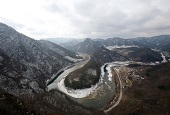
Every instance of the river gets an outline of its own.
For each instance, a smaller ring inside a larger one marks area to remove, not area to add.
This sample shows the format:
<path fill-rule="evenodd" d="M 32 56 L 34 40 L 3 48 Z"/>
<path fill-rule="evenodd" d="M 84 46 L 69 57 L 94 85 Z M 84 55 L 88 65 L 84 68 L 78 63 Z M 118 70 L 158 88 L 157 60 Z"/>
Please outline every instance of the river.
<path fill-rule="evenodd" d="M 112 99 L 114 95 L 115 87 L 114 79 L 113 78 L 111 82 L 108 78 L 108 74 L 106 71 L 104 74 L 103 80 L 98 83 L 98 87 L 95 91 L 85 98 L 74 98 L 72 97 L 70 98 L 81 104 L 87 107 L 92 107 L 98 109 L 102 108 L 103 107 L 109 103 Z"/>
<path fill-rule="evenodd" d="M 71 72 L 72 72 L 84 66 L 90 59 L 90 57 L 88 58 L 86 58 L 86 60 L 75 64 L 72 66 L 65 69 L 64 70 L 63 72 L 56 77 L 55 78 L 57 79 L 49 80 L 54 82 L 50 83 L 47 87 L 48 92 L 49 91 L 52 89 L 57 89 L 69 96 L 71 99 L 87 107 L 91 107 L 99 109 L 106 105 L 106 104 L 110 102 L 110 101 L 113 97 L 115 89 L 115 85 L 114 80 L 111 75 L 111 73 L 109 73 L 110 69 L 109 65 L 108 64 L 104 64 L 101 68 L 101 77 L 98 83 L 90 88 L 79 90 L 71 90 L 65 87 L 64 82 L 65 77 Z"/>

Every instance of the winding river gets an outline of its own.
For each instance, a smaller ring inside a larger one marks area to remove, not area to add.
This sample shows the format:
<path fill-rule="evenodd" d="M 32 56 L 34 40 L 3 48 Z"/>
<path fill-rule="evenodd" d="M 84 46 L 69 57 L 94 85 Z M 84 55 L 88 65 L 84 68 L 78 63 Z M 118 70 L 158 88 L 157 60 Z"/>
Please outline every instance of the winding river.
<path fill-rule="evenodd" d="M 115 93 L 115 83 L 113 78 L 111 74 L 111 67 L 108 63 L 103 65 L 101 68 L 101 76 L 99 82 L 95 85 L 90 88 L 79 90 L 74 90 L 66 88 L 64 84 L 64 80 L 65 78 L 69 73 L 74 71 L 84 66 L 90 59 L 90 57 L 84 61 L 77 63 L 72 66 L 62 70 L 62 73 L 59 74 L 55 80 L 52 80 L 53 82 L 47 86 L 49 92 L 52 89 L 57 89 L 69 96 L 71 99 L 87 107 L 92 107 L 98 109 L 102 108 L 103 107 L 109 103 L 112 100 Z"/>

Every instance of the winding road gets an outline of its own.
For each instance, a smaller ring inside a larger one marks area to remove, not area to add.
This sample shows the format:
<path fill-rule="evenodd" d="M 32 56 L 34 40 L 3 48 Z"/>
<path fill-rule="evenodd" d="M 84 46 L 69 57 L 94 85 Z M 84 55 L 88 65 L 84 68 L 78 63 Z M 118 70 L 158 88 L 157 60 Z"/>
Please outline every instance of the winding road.
<path fill-rule="evenodd" d="M 122 84 L 120 76 L 117 69 L 114 68 L 114 70 L 117 74 L 120 84 L 120 90 L 119 97 L 116 103 L 113 103 L 115 104 L 106 110 L 104 110 L 105 113 L 109 112 L 111 110 L 119 104 L 121 100 L 122 96 Z"/>

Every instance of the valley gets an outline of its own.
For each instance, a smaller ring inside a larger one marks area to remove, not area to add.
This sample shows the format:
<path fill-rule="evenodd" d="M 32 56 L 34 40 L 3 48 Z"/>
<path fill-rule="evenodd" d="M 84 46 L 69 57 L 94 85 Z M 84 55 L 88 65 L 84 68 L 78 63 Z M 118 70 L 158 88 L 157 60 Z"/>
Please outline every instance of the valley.
<path fill-rule="evenodd" d="M 132 61 L 127 61 L 123 62 L 117 61 L 118 62 L 113 62 L 104 64 L 101 68 L 101 73 L 99 81 L 96 85 L 89 87 L 91 88 L 73 89 L 72 87 L 68 88 L 64 82 L 64 81 L 71 72 L 75 71 L 80 68 L 75 68 L 74 65 L 72 70 L 74 71 L 70 71 L 66 74 L 59 76 L 58 77 L 52 84 L 48 86 L 49 90 L 53 89 L 51 87 L 55 88 L 64 93 L 68 95 L 72 100 L 77 102 L 87 107 L 91 107 L 102 110 L 106 113 L 110 112 L 113 108 L 117 106 L 120 102 L 123 94 L 122 93 L 123 90 L 132 86 L 133 82 L 143 82 L 145 76 L 141 74 L 142 71 L 146 71 L 146 67 L 149 66 L 153 65 L 153 63 L 136 62 Z M 86 65 L 90 59 L 82 66 L 82 62 L 75 65 L 78 67 L 82 67 Z"/>
<path fill-rule="evenodd" d="M 117 105 L 118 106 L 124 96 L 124 91 L 127 89 L 132 87 L 134 83 L 138 82 L 140 83 L 144 81 L 145 79 L 144 75 L 148 68 L 151 68 L 154 64 L 154 66 L 158 65 L 162 63 L 166 63 L 168 57 L 164 58 L 166 57 L 162 53 L 152 50 L 145 48 L 138 48 L 140 47 L 135 48 L 134 46 L 129 46 L 127 47 L 115 47 L 110 51 L 116 51 L 118 54 L 115 53 L 114 56 L 119 55 L 117 54 L 124 56 L 124 59 L 123 58 L 120 60 L 126 60 L 124 61 L 119 61 L 116 59 L 118 61 L 108 63 L 111 60 L 107 60 L 108 56 L 107 56 L 103 58 L 101 57 L 109 54 L 109 52 L 106 48 L 99 47 L 97 53 L 93 52 L 89 52 L 90 54 L 94 56 L 99 65 L 105 64 L 101 67 L 101 76 L 98 83 L 96 84 L 95 89 L 93 85 L 89 90 L 89 93 L 85 93 L 88 89 L 72 89 L 73 87 L 69 88 L 65 88 L 65 91 L 64 91 L 60 89 L 61 85 L 64 85 L 64 78 L 58 89 L 65 93 L 69 96 L 71 96 L 71 99 L 87 107 L 91 107 L 102 110 L 106 113 L 111 113 L 114 109 Z M 102 70 L 107 72 L 107 70 L 103 69 L 106 65 L 110 67 L 110 74 L 109 72 L 107 76 L 104 71 L 102 74 Z M 81 90 L 85 94 L 89 94 L 81 97 Z M 84 42 L 90 42 L 91 45 L 93 41 L 88 40 Z M 103 52 L 104 51 L 108 53 L 106 54 L 99 54 Z M 126 52 L 132 52 L 134 53 L 129 55 L 129 54 Z M 74 96 L 69 94 L 70 92 L 75 94 Z M 110 57 L 113 58 L 112 61 L 114 60 L 114 57 Z M 145 53 L 145 49 L 146 51 L 148 53 Z M 132 57 L 136 55 L 136 57 Z M 111 91 L 111 95 L 109 94 Z M 100 100 L 104 100 L 104 102 L 102 101 Z M 105 79 L 105 81 L 102 80 Z M 148 55 L 147 57 L 145 56 Z M 75 91 L 80 91 L 78 92 Z M 78 95 L 77 97 L 75 96 Z"/>
<path fill-rule="evenodd" d="M 1 102 L 0 105 L 4 105 L 0 109 L 0 113 L 8 113 L 6 107 L 11 107 L 10 112 L 27 114 L 48 114 L 52 115 L 59 114 L 85 114 L 93 115 L 94 114 L 100 115 L 111 114 L 140 114 L 154 113 L 158 112 L 160 114 L 169 113 L 169 88 L 170 84 L 169 71 L 170 63 L 169 65 L 170 55 L 169 49 L 170 35 L 163 35 L 146 38 L 132 38 L 126 39 L 115 37 L 117 38 L 97 39 L 85 38 L 84 40 L 66 42 L 66 44 L 62 43 L 63 47 L 52 42 L 45 40 L 35 40 L 20 33 L 5 24 L 0 23 L 0 98 Z"/>

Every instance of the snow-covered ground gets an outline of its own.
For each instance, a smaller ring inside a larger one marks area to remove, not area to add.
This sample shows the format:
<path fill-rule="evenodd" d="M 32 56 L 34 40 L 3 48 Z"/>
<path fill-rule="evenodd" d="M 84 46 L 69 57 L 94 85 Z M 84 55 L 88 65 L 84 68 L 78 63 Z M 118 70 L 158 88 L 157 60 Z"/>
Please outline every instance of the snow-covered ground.
<path fill-rule="evenodd" d="M 101 78 L 99 80 L 100 83 L 103 83 L 103 78 L 105 73 L 104 70 L 105 63 L 101 68 Z"/>
<path fill-rule="evenodd" d="M 106 68 L 106 69 L 108 73 L 108 80 L 111 81 L 112 81 L 112 77 L 113 79 L 111 71 L 111 66 L 109 64 Z"/>
<path fill-rule="evenodd" d="M 167 62 L 166 58 L 163 54 L 162 52 L 161 55 L 163 59 L 162 63 L 163 63 Z"/>
<path fill-rule="evenodd" d="M 107 46 L 106 48 L 110 50 L 112 50 L 116 48 L 126 48 L 135 47 L 139 47 L 134 45 L 130 46 L 121 45 L 123 46 L 114 45 L 116 46 Z"/>
<path fill-rule="evenodd" d="M 57 84 L 57 85 L 59 89 L 59 90 L 68 95 L 75 98 L 82 98 L 86 97 L 97 90 L 98 88 L 98 84 L 95 85 L 89 88 L 83 89 L 78 89 L 76 90 L 67 88 L 66 86 L 65 88 L 64 82 L 65 78 L 64 78 L 58 83 Z"/>

